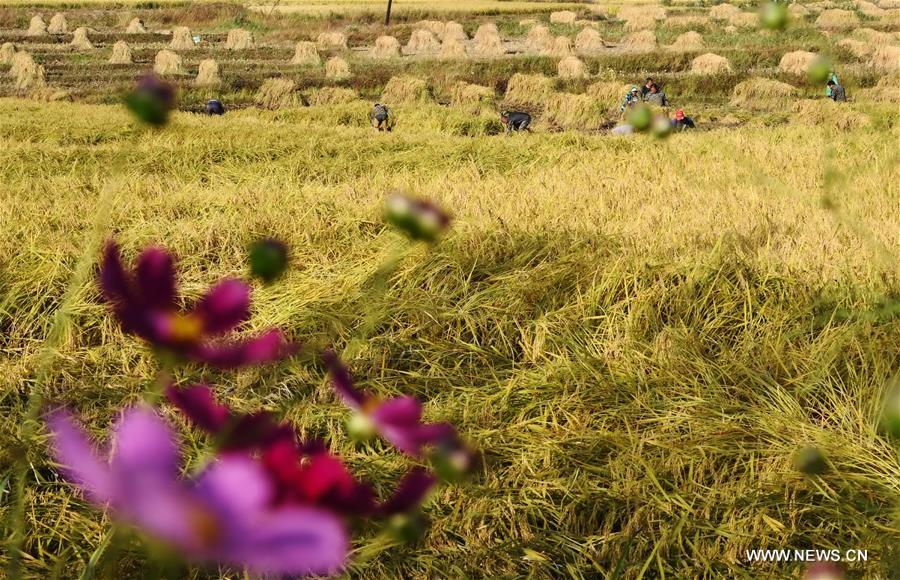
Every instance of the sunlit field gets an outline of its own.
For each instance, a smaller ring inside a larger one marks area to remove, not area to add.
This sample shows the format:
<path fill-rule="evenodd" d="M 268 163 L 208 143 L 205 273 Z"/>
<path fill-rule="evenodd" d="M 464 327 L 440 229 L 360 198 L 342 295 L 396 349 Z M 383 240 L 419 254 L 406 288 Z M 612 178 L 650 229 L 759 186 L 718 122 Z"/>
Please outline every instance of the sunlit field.
<path fill-rule="evenodd" d="M 884 411 L 900 372 L 900 141 L 897 72 L 888 58 L 900 44 L 900 9 L 853 10 L 857 25 L 824 31 L 813 12 L 776 31 L 732 24 L 699 5 L 641 6 L 667 13 L 639 30 L 623 4 L 562 6 L 532 2 L 395 3 L 396 22 L 384 29 L 373 2 L 280 3 L 281 14 L 228 4 L 51 8 L 0 7 L 0 38 L 36 62 L 27 85 L 0 60 L 0 493 L 5 542 L 0 558 L 7 578 L 255 578 L 236 565 L 179 562 L 138 528 L 119 525 L 116 506 L 100 510 L 62 470 L 42 411 L 65 405 L 100 443 L 124 408 L 150 400 L 178 434 L 185 478 L 209 466 L 214 442 L 158 394 L 161 367 L 180 385 L 204 381 L 236 412 L 270 411 L 306 438 L 317 437 L 384 498 L 411 465 L 429 465 L 424 458 L 406 457 L 383 440 L 355 441 L 352 413 L 336 396 L 319 355 L 327 347 L 340 355 L 361 388 L 385 398 L 411 394 L 423 403 L 425 422 L 449 422 L 478 456 L 465 478 L 438 484 L 420 507 L 428 525 L 402 541 L 380 522 L 354 525 L 344 576 L 364 578 L 776 578 L 808 575 L 809 562 L 750 562 L 748 549 L 867 551 L 867 561 L 842 561 L 835 577 L 890 578 L 900 567 L 900 455 Z M 97 285 L 103 245 L 114 238 L 129 264 L 147 246 L 164 246 L 176 256 L 180 288 L 189 304 L 226 276 L 249 280 L 253 305 L 240 337 L 276 327 L 303 347 L 281 363 L 226 371 L 198 363 L 174 366 L 117 322 Z M 698 127 L 682 133 L 611 136 L 624 92 L 650 75 L 662 84 L 671 103 L 657 114 L 684 108 Z M 180 69 L 162 76 L 179 90 L 178 105 L 165 126 L 142 125 L 121 101 L 167 47 L 181 57 Z M 385 200 L 397 192 L 431 201 L 451 216 L 450 226 L 434 243 L 412 241 L 385 220 Z M 571 48 L 587 72 L 574 78 L 559 74 L 561 55 L 534 49 L 527 36 L 538 25 L 573 39 L 587 26 L 600 31 L 602 46 Z M 465 50 L 454 58 L 407 45 L 422 18 L 447 20 L 450 13 L 465 29 Z M 246 249 L 263 237 L 281 240 L 289 248 L 289 268 L 272 284 L 250 277 Z M 826 57 L 846 88 L 850 102 L 831 102 L 813 75 L 785 66 L 782 56 L 799 50 Z M 347 46 L 315 46 L 320 63 L 293 63 L 296 43 L 340 30 Z M 514 106 L 534 115 L 533 132 L 506 136 L 497 112 Z M 485 57 L 474 37 L 483 23 L 496 23 L 505 53 Z M 34 14 L 48 22 L 57 10 L 66 13 L 68 33 L 27 36 Z M 375 132 L 367 116 L 376 100 L 392 107 L 393 131 Z M 172 28 L 183 24 L 202 39 L 194 48 L 171 48 Z M 693 61 L 704 52 L 727 57 L 729 68 L 707 73 Z M 400 53 L 378 58 L 372 47 L 383 34 L 397 37 Z M 226 48 L 228 31 L 239 27 L 253 33 L 253 46 Z M 629 49 L 629 36 L 650 29 L 656 48 Z M 217 61 L 217 83 L 197 83 L 201 61 Z M 75 26 L 89 26 L 90 49 L 69 46 Z M 125 40 L 132 63 L 109 64 L 113 44 Z M 588 23 L 550 22 L 550 12 L 568 8 Z M 342 58 L 350 73 L 336 78 L 324 69 L 329 58 Z M 702 36 L 703 48 L 674 49 L 690 30 Z M 201 114 L 210 97 L 225 102 L 224 117 Z M 137 35 L 123 32 L 135 17 L 147 28 Z M 341 17 L 321 19 L 338 6 Z"/>

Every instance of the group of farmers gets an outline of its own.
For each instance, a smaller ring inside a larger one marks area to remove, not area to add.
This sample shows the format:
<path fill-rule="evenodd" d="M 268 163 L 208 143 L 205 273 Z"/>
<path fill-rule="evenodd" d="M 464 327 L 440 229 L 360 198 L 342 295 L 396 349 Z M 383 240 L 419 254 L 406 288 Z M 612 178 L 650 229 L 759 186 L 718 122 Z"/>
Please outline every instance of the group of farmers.
<path fill-rule="evenodd" d="M 652 77 L 648 77 L 642 87 L 633 86 L 626 94 L 620 107 L 620 111 L 623 115 L 639 103 L 643 102 L 664 107 L 669 104 L 665 93 Z M 525 111 L 511 111 L 505 110 L 500 112 L 500 119 L 508 135 L 514 132 L 531 131 L 532 116 Z M 377 102 L 369 113 L 369 120 L 376 131 L 391 131 L 394 119 L 391 111 L 383 104 Z M 843 103 L 847 100 L 845 88 L 839 83 L 836 73 L 831 72 L 827 81 L 825 94 L 834 101 Z M 685 115 L 684 110 L 679 107 L 670 122 L 674 131 L 682 131 L 696 128 L 692 118 Z M 223 115 L 225 111 L 224 105 L 218 100 L 214 99 L 207 102 L 205 112 L 209 115 Z M 614 134 L 627 134 L 632 132 L 631 125 L 623 124 L 612 129 Z"/>

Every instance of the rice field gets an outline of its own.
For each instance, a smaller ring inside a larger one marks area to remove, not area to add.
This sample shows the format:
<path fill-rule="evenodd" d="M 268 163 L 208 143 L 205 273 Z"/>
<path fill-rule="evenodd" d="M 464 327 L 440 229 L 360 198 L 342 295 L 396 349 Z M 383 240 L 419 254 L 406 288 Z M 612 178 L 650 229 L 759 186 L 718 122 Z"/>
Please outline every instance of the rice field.
<path fill-rule="evenodd" d="M 892 7 L 874 17 L 851 5 L 860 26 L 826 33 L 816 22 L 819 5 L 778 32 L 732 23 L 698 4 L 398 3 L 395 22 L 385 29 L 368 2 L 284 3 L 273 13 L 238 4 L 110 5 L 93 1 L 45 7 L 13 1 L 0 8 L 0 45 L 8 41 L 43 67 L 43 81 L 23 89 L 0 60 L 0 505 L 5 541 L 0 557 L 7 578 L 244 578 L 241 569 L 199 565 L 159 568 L 156 547 L 94 506 L 59 474 L 43 424 L 28 420 L 34 397 L 73 408 L 99 441 L 122 408 L 145 398 L 157 369 L 155 353 L 115 324 L 94 279 L 103 240 L 115 238 L 129 260 L 147 245 L 164 245 L 178 256 L 180 282 L 189 301 L 224 276 L 247 277 L 246 249 L 254 240 L 273 236 L 289 245 L 291 266 L 276 284 L 253 283 L 253 310 L 246 334 L 277 325 L 308 353 L 276 366 L 224 372 L 193 365 L 177 370 L 177 382 L 210 381 L 218 397 L 239 411 L 268 410 L 319 438 L 385 493 L 410 463 L 381 443 L 357 444 L 349 438 L 348 411 L 331 392 L 324 369 L 308 354 L 329 345 L 343 354 L 361 387 L 384 396 L 411 394 L 423 402 L 426 421 L 450 421 L 482 458 L 464 482 L 441 485 L 422 506 L 429 525 L 418 540 L 401 544 L 373 525 L 356 530 L 345 576 L 365 578 L 803 578 L 809 563 L 749 561 L 748 549 L 866 550 L 868 560 L 840 562 L 848 578 L 893 578 L 900 566 L 900 446 L 880 426 L 885 402 L 900 373 L 900 216 L 898 76 L 889 59 L 900 29 Z M 698 129 L 669 136 L 611 136 L 625 91 L 650 75 L 663 85 L 673 108 L 685 108 Z M 180 90 L 178 109 L 163 129 L 143 127 L 121 104 L 124 95 L 164 48 L 181 57 L 181 71 L 165 77 Z M 432 201 L 452 214 L 451 227 L 436 245 L 410 243 L 383 219 L 385 198 L 398 190 Z M 406 49 L 414 31 L 453 18 L 467 35 L 461 57 Z M 559 78 L 559 56 L 536 48 L 528 32 L 538 25 L 569 39 L 588 76 Z M 805 70 L 804 52 L 828 58 L 851 101 L 832 103 Z M 204 462 L 208 439 L 163 403 L 162 414 L 177 428 L 189 471 Z M 497 112 L 512 105 L 535 115 L 534 133 L 505 137 Z M 25 32 L 36 13 L 47 22 L 63 11 L 71 29 L 63 35 L 28 36 Z M 396 118 L 392 133 L 375 133 L 367 117 L 374 101 L 389 103 Z M 655 49 L 634 50 L 627 24 L 647 15 Z M 480 55 L 478 29 L 496 23 L 504 54 Z M 186 49 L 170 48 L 174 26 L 188 26 L 201 43 Z M 402 51 L 386 59 L 372 56 L 376 37 L 395 36 Z M 707 73 L 693 61 L 708 52 L 728 59 L 729 70 Z M 574 39 L 586 26 L 597 30 L 604 44 L 578 53 Z M 226 49 L 228 32 L 239 27 L 252 33 L 252 48 Z M 293 64 L 297 42 L 314 42 L 318 64 Z M 219 83 L 195 86 L 200 63 L 217 62 Z M 114 43 L 128 43 L 132 64 L 108 64 Z M 351 71 L 344 79 L 327 78 L 326 61 L 340 57 Z M 229 109 L 222 118 L 198 114 L 207 99 L 216 97 Z M 75 26 L 87 26 L 92 49 L 69 48 Z M 573 9 L 580 24 L 550 22 L 559 9 Z M 319 34 L 340 32 L 347 47 L 319 43 Z M 800 461 L 811 447 L 822 465 L 811 471 Z M 132 19 L 141 18 L 146 32 L 125 34 Z"/>

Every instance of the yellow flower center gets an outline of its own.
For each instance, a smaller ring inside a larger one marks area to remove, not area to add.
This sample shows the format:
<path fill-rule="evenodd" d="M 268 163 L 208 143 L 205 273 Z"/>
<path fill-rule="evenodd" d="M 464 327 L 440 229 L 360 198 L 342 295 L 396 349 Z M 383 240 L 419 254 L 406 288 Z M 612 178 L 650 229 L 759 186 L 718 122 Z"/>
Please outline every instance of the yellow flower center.
<path fill-rule="evenodd" d="M 172 314 L 169 321 L 171 337 L 174 341 L 186 343 L 195 342 L 199 340 L 202 334 L 203 328 L 202 322 L 197 316 L 191 315 Z"/>

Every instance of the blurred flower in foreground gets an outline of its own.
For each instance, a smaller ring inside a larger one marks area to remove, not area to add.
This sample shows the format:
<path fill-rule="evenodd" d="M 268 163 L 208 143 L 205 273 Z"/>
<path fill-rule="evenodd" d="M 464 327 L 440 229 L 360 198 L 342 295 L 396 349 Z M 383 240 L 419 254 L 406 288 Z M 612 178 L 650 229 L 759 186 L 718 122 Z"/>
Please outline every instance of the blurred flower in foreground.
<path fill-rule="evenodd" d="M 221 450 L 259 451 L 267 473 L 275 489 L 275 499 L 281 503 L 295 503 L 318 506 L 334 510 L 346 515 L 359 517 L 376 516 L 384 517 L 417 509 L 435 483 L 437 478 L 420 468 L 414 468 L 402 479 L 394 493 L 382 504 L 376 502 L 373 488 L 369 483 L 357 481 L 340 459 L 329 452 L 319 439 L 299 444 L 294 430 L 287 424 L 279 424 L 267 413 L 239 414 L 216 402 L 208 385 L 195 385 L 186 388 L 168 387 L 167 396 L 194 425 L 209 433 L 220 445 Z"/>
<path fill-rule="evenodd" d="M 255 338 L 243 341 L 210 342 L 209 339 L 227 333 L 249 318 L 250 289 L 244 282 L 227 278 L 216 285 L 188 312 L 179 311 L 177 304 L 176 279 L 173 257 L 161 248 L 148 248 L 141 253 L 133 270 L 125 271 L 117 244 L 111 242 L 106 248 L 100 272 L 100 282 L 105 298 L 112 304 L 114 312 L 125 332 L 134 334 L 154 345 L 191 360 L 224 368 L 266 363 L 286 357 L 296 349 L 295 345 L 287 343 L 279 330 L 270 330 Z"/>
<path fill-rule="evenodd" d="M 823 561 L 811 564 L 807 569 L 804 575 L 804 580 L 845 580 L 846 576 L 842 568 L 838 564 Z"/>
<path fill-rule="evenodd" d="M 639 103 L 632 108 L 628 115 L 628 122 L 636 131 L 643 132 L 650 128 L 653 118 L 652 110 L 646 105 L 642 103 Z"/>
<path fill-rule="evenodd" d="M 881 426 L 883 431 L 890 436 L 900 439 L 900 380 L 895 379 L 892 386 L 890 386 L 886 397 L 881 419 Z"/>
<path fill-rule="evenodd" d="M 427 201 L 414 199 L 401 194 L 393 194 L 386 200 L 385 215 L 387 221 L 402 231 L 415 241 L 434 242 L 449 227 L 450 219 L 448 215 L 435 205 Z"/>
<path fill-rule="evenodd" d="M 812 446 L 800 449 L 794 456 L 794 464 L 796 469 L 801 472 L 808 475 L 820 475 L 828 471 L 828 464 L 825 456 L 819 448 Z"/>
<path fill-rule="evenodd" d="M 172 86 L 151 72 L 142 77 L 137 83 L 134 89 L 125 99 L 126 107 L 141 121 L 156 126 L 161 126 L 167 123 L 171 111 L 175 108 L 176 92 Z"/>
<path fill-rule="evenodd" d="M 831 74 L 832 70 L 832 66 L 829 60 L 825 57 L 820 55 L 816 57 L 807 70 L 807 74 L 810 81 L 815 84 L 821 84 L 826 82 Z"/>
<path fill-rule="evenodd" d="M 349 372 L 332 352 L 324 352 L 323 357 L 330 372 L 332 385 L 343 402 L 356 411 L 355 422 L 370 425 L 372 431 L 377 432 L 400 451 L 415 457 L 421 457 L 425 446 L 436 445 L 457 440 L 456 430 L 448 423 L 426 424 L 421 423 L 422 405 L 412 396 L 403 396 L 381 401 L 369 394 L 355 388 Z"/>
<path fill-rule="evenodd" d="M 267 283 L 271 283 L 281 275 L 287 267 L 288 262 L 287 247 L 284 243 L 273 239 L 265 239 L 256 242 L 251 245 L 249 253 L 249 260 L 252 275 Z"/>
<path fill-rule="evenodd" d="M 180 479 L 177 447 L 168 425 L 150 408 L 139 407 L 125 412 L 115 429 L 109 461 L 97 455 L 85 433 L 65 411 L 54 412 L 48 418 L 56 460 L 95 504 L 107 506 L 113 516 L 174 547 L 189 560 L 224 563 L 246 568 L 253 573 L 283 575 L 331 574 L 340 570 L 348 554 L 348 537 L 340 518 L 327 511 L 311 507 L 275 505 L 274 492 L 262 466 L 248 456 L 229 455 L 219 459 L 192 480 Z"/>
<path fill-rule="evenodd" d="M 772 30 L 781 30 L 785 28 L 788 22 L 789 18 L 788 6 L 787 2 L 770 1 L 762 5 L 760 13 L 760 21 L 763 27 Z"/>
<path fill-rule="evenodd" d="M 658 138 L 666 138 L 672 133 L 672 123 L 666 114 L 658 114 L 653 119 L 651 127 L 651 130 L 654 136 Z"/>

